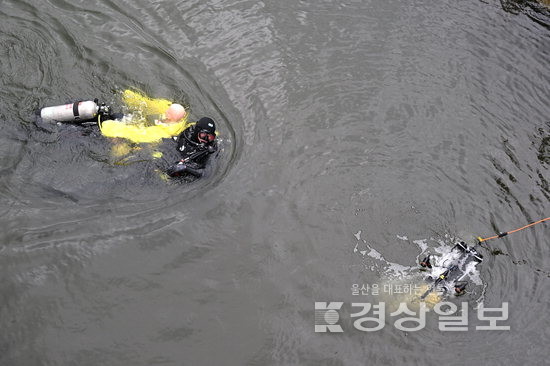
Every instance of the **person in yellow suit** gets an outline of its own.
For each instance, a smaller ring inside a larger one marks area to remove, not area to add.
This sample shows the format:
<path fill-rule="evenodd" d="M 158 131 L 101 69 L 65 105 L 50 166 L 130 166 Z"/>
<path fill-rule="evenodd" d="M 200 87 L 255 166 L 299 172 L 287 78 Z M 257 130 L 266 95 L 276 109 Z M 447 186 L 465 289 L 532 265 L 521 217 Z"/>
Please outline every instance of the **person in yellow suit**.
<path fill-rule="evenodd" d="M 159 142 L 164 138 L 168 138 L 179 135 L 186 128 L 190 126 L 187 120 L 187 114 L 183 106 L 165 99 L 152 99 L 131 90 L 125 90 L 122 95 L 122 99 L 129 113 L 118 120 L 110 119 L 103 121 L 98 121 L 101 132 L 104 136 L 114 138 L 123 138 L 135 143 L 154 143 Z"/>

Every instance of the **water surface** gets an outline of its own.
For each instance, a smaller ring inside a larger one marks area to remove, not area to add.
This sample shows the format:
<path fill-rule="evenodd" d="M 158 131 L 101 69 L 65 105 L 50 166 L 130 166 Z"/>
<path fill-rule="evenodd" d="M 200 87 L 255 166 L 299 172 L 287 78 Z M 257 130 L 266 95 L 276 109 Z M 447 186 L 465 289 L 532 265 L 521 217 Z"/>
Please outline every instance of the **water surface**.
<path fill-rule="evenodd" d="M 414 267 L 420 240 L 431 249 L 454 238 L 471 239 L 518 227 L 550 214 L 549 12 L 545 4 L 528 1 L 340 1 L 129 1 L 123 0 L 63 1 L 4 0 L 0 5 L 0 114 L 1 124 L 0 207 L 2 230 L 0 245 L 0 360 L 2 365 L 90 365 L 215 364 L 240 365 L 473 364 L 546 364 L 549 334 L 550 253 L 548 224 L 490 243 L 501 255 L 486 249 L 480 273 L 487 307 L 510 302 L 509 331 L 491 332 L 476 331 L 474 317 L 467 332 L 441 333 L 430 314 L 426 330 L 405 333 L 388 324 L 382 331 L 366 334 L 351 327 L 348 304 L 366 299 L 351 295 L 353 283 L 383 283 L 384 266 L 377 268 L 355 249 L 373 248 L 390 263 Z M 96 130 L 35 125 L 34 109 L 92 97 L 115 104 L 121 89 L 135 87 L 152 96 L 180 101 L 191 108 L 191 117 L 212 116 L 219 124 L 224 149 L 211 178 L 185 186 L 160 182 L 148 162 L 120 166 L 109 161 L 110 144 Z M 343 334 L 314 333 L 314 301 L 344 301 Z M 475 307 L 478 294 L 466 298 Z"/>

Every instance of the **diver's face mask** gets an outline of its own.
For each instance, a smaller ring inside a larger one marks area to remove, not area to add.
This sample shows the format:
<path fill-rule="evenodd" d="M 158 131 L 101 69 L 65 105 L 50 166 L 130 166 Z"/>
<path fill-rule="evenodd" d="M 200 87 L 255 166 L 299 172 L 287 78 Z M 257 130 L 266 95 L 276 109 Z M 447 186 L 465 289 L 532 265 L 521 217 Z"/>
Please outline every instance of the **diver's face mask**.
<path fill-rule="evenodd" d="M 197 136 L 200 143 L 208 143 L 214 141 L 215 137 L 216 137 L 215 134 L 209 132 L 205 130 L 203 130 L 199 132 Z"/>

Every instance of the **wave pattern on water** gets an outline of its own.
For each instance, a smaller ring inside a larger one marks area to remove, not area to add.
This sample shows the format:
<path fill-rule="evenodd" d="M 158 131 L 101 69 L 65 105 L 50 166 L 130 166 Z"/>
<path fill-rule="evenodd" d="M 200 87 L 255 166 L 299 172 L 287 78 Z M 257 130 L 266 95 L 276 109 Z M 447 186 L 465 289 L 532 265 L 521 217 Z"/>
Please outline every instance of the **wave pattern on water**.
<path fill-rule="evenodd" d="M 480 270 L 484 300 L 491 306 L 510 300 L 510 332 L 487 335 L 472 330 L 453 335 L 453 343 L 442 337 L 432 317 L 425 332 L 398 332 L 390 326 L 369 339 L 342 320 L 347 332 L 340 336 L 320 335 L 313 332 L 313 301 L 359 301 L 350 295 L 351 283 L 378 283 L 387 271 L 404 276 L 411 272 L 420 253 L 456 238 L 469 240 L 547 216 L 550 205 L 549 173 L 550 96 L 548 14 L 545 2 L 496 0 L 466 3 L 415 1 L 317 1 L 139 0 L 49 1 L 4 0 L 0 6 L 0 120 L 0 214 L 3 230 L 0 243 L 0 293 L 5 300 L 0 311 L 0 364 L 156 364 L 353 364 L 368 363 L 439 365 L 443 354 L 461 354 L 460 360 L 443 360 L 450 364 L 478 362 L 480 354 L 486 355 L 486 364 L 539 364 L 546 360 L 546 321 L 539 316 L 548 311 L 550 259 L 546 228 L 541 226 L 489 244 Z M 34 123 L 34 109 L 80 98 L 96 98 L 115 104 L 122 89 L 135 86 L 149 95 L 177 100 L 190 107 L 192 119 L 209 114 L 219 122 L 223 151 L 211 179 L 185 186 L 160 183 L 148 162 L 117 166 L 109 160 L 110 143 L 92 129 Z M 510 354 L 511 344 L 529 351 Z"/>

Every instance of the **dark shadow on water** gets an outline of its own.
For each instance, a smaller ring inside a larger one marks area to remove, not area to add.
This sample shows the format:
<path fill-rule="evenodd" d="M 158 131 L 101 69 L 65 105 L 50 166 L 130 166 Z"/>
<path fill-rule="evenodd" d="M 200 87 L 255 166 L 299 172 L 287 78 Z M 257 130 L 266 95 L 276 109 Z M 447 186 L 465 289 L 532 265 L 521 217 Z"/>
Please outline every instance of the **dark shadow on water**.
<path fill-rule="evenodd" d="M 537 23 L 549 29 L 550 29 L 550 2 L 547 0 L 501 0 L 501 4 L 503 9 L 507 12 L 514 14 L 518 14 L 523 13 L 531 19 Z"/>
<path fill-rule="evenodd" d="M 542 141 L 538 151 L 538 158 L 541 162 L 546 163 L 550 163 L 550 136 L 547 136 L 542 139 Z"/>

